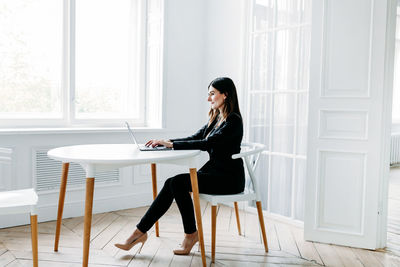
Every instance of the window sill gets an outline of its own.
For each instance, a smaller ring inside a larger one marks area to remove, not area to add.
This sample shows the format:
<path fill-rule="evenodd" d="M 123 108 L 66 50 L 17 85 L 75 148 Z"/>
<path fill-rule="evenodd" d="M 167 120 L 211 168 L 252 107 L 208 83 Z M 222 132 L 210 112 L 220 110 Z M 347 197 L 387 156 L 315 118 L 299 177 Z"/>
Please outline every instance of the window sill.
<path fill-rule="evenodd" d="M 73 133 L 71 134 L 92 133 L 107 133 L 111 132 L 116 133 L 121 132 L 125 132 L 128 130 L 124 127 L 81 127 L 77 128 L 8 128 L 0 129 L 0 135 L 29 134 L 66 134 Z M 169 132 L 164 128 L 139 127 L 133 127 L 134 132 Z"/>

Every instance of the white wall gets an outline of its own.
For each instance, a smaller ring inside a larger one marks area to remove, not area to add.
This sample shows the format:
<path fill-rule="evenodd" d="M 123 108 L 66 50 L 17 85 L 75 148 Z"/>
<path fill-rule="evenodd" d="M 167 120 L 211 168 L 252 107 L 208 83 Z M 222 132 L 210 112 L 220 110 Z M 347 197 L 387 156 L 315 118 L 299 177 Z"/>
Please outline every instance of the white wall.
<path fill-rule="evenodd" d="M 165 126 L 169 129 L 185 131 L 200 128 L 199 126 L 204 124 L 207 118 L 206 109 L 207 82 L 204 81 L 205 63 L 204 51 L 206 30 L 205 25 L 205 2 L 196 0 L 165 0 L 165 48 L 164 53 L 165 57 L 164 74 L 165 72 L 164 104 Z"/>
<path fill-rule="evenodd" d="M 206 120 L 209 107 L 207 100 L 207 87 L 212 80 L 218 77 L 226 76 L 232 78 L 239 92 L 242 86 L 242 48 L 243 42 L 242 38 L 243 24 L 243 0 L 192 0 L 188 1 L 182 0 L 169 0 L 165 2 L 167 28 L 165 32 L 166 38 L 165 57 L 166 61 L 165 68 L 166 80 L 165 97 L 167 110 L 165 111 L 167 128 L 185 130 L 189 128 L 198 128 L 198 121 L 202 123 Z M 181 123 L 182 119 L 177 119 L 183 110 L 189 111 L 193 119 L 185 121 L 185 125 Z"/>
<path fill-rule="evenodd" d="M 240 92 L 243 85 L 242 80 L 243 76 L 242 71 L 242 58 L 243 32 L 244 22 L 243 24 L 244 4 L 242 0 L 207 0 L 206 24 L 207 30 L 205 46 L 205 80 L 209 82 L 216 77 L 225 76 L 232 78 L 236 85 L 240 97 Z"/>

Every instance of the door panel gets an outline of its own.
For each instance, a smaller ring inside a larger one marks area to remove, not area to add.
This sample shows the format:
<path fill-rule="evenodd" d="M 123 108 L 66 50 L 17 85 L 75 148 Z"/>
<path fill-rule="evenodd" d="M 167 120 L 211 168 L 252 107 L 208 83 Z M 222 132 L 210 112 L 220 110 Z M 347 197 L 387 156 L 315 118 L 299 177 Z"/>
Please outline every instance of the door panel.
<path fill-rule="evenodd" d="M 305 223 L 305 239 L 314 241 L 373 249 L 381 246 L 380 233 L 382 218 L 382 187 L 387 176 L 389 166 L 382 154 L 386 146 L 386 128 L 390 121 L 390 117 L 387 111 L 391 106 L 386 105 L 391 84 L 384 82 L 393 78 L 388 74 L 388 55 L 393 54 L 392 48 L 388 43 L 392 38 L 385 34 L 392 34 L 387 28 L 388 18 L 392 18 L 388 8 L 392 3 L 388 1 L 358 0 L 313 0 L 309 111 Z"/>

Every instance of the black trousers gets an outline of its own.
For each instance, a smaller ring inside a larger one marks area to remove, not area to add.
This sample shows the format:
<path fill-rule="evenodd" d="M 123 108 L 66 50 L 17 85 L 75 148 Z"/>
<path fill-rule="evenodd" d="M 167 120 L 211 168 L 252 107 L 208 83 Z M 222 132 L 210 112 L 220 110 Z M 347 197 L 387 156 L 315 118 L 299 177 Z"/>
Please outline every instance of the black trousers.
<path fill-rule="evenodd" d="M 183 173 L 167 179 L 162 189 L 141 220 L 137 225 L 137 228 L 142 232 L 147 232 L 162 215 L 164 215 L 171 205 L 174 199 L 176 202 L 181 215 L 185 233 L 190 234 L 196 232 L 196 227 L 194 211 L 192 200 L 190 193 L 192 190 L 191 186 L 190 173 Z M 213 174 L 204 173 L 199 171 L 197 174 L 198 178 L 199 193 L 216 194 L 233 194 L 242 192 L 243 190 L 244 181 L 236 181 L 231 177 L 217 176 Z"/>

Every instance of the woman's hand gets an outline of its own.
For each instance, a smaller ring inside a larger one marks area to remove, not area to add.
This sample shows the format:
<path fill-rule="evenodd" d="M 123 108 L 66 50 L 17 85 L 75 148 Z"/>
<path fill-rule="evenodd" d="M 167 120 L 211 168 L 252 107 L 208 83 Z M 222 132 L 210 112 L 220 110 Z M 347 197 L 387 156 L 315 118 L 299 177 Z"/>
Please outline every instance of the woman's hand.
<path fill-rule="evenodd" d="M 174 147 L 173 146 L 173 143 L 169 140 L 162 140 L 152 139 L 154 140 L 149 140 L 145 145 L 149 147 L 152 146 L 150 147 L 164 146 L 170 148 Z"/>

